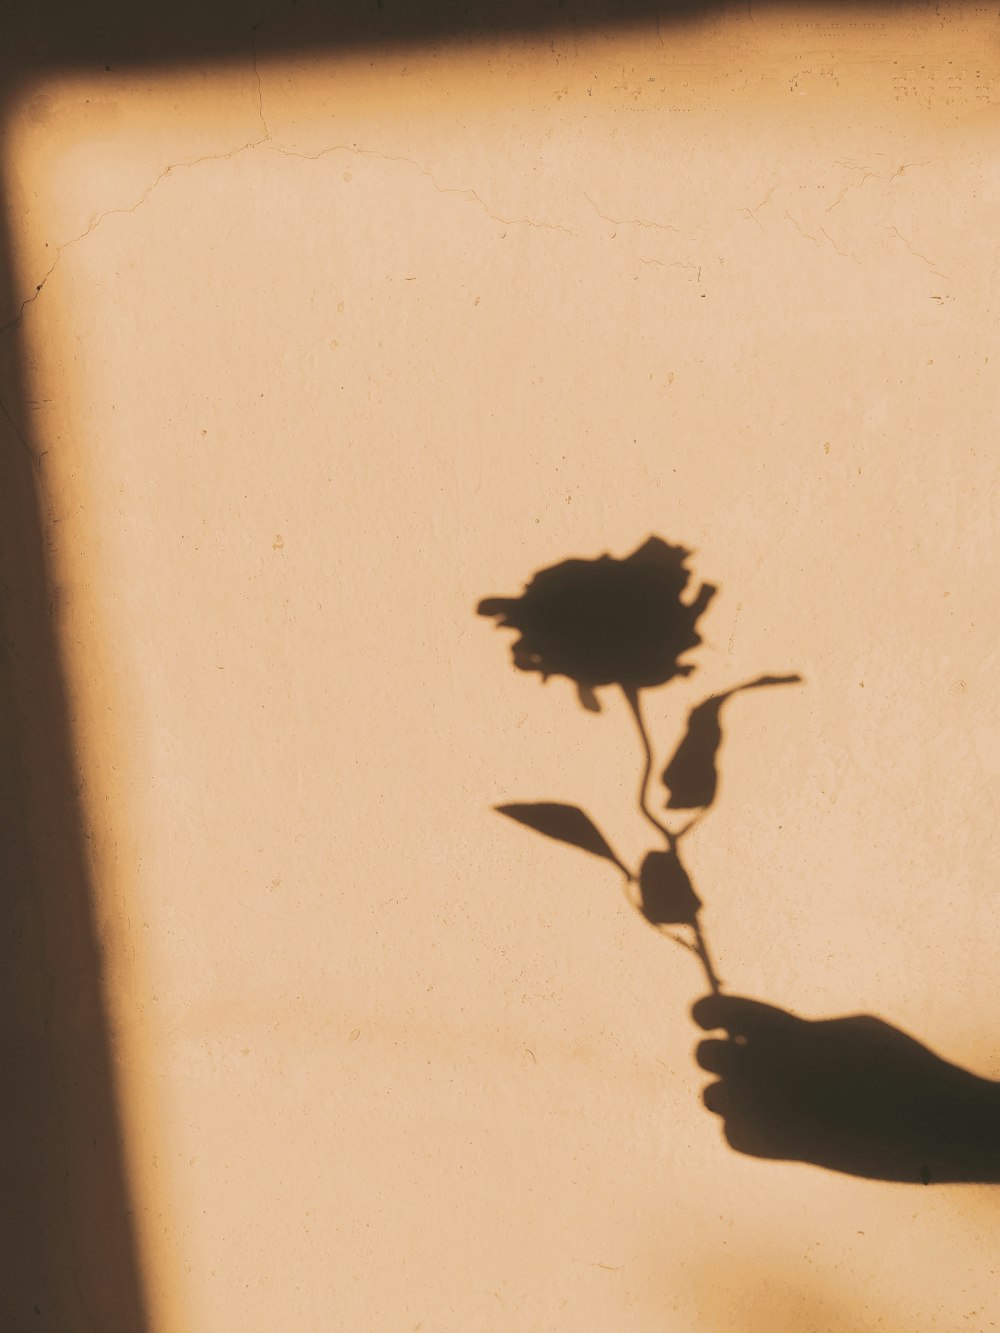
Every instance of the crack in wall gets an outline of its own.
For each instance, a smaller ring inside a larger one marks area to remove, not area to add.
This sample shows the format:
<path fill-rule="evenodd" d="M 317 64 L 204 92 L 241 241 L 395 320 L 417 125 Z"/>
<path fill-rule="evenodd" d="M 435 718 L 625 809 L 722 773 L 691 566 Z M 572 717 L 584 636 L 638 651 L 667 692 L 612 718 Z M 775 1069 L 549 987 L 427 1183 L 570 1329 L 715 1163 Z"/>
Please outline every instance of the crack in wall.
<path fill-rule="evenodd" d="M 265 20 L 261 20 L 252 28 L 252 67 L 257 89 L 258 109 L 258 114 L 264 133 L 265 139 L 271 139 L 270 129 L 264 113 L 263 98 L 263 87 L 258 62 L 257 35 L 258 30 Z"/>
<path fill-rule="evenodd" d="M 41 455 L 36 456 L 29 444 L 27 439 L 18 426 L 8 409 L 4 400 L 0 397 L 0 412 L 9 425 L 12 432 L 16 438 L 24 448 L 28 456 L 36 467 L 40 461 Z"/>
<path fill-rule="evenodd" d="M 753 209 L 749 208 L 742 208 L 738 211 L 745 214 L 750 218 L 755 221 L 760 228 L 764 230 L 763 226 L 756 214 L 768 203 L 778 187 L 776 183 L 770 187 L 761 201 Z"/>
<path fill-rule="evenodd" d="M 850 182 L 844 186 L 837 198 L 834 201 L 826 210 L 827 213 L 831 211 L 841 203 L 849 191 L 855 188 L 860 188 L 869 178 L 884 179 L 880 174 L 869 170 L 862 176 L 860 180 Z"/>
<path fill-rule="evenodd" d="M 576 234 L 562 224 L 525 217 L 508 218 L 494 212 L 474 188 L 442 186 L 431 171 L 412 158 L 344 143 L 333 145 L 313 153 L 308 153 L 286 148 L 271 140 L 266 144 L 270 149 L 283 155 L 313 162 L 332 153 L 344 152 L 359 156 L 368 156 L 391 162 L 409 165 L 430 181 L 432 185 L 439 193 L 460 195 L 479 205 L 491 219 L 504 225 L 522 225 L 534 228 L 561 232 L 569 236 Z"/>
<path fill-rule="evenodd" d="M 0 327 L 0 334 L 6 333 L 19 325 L 27 308 L 34 304 L 58 266 L 65 251 L 78 244 L 92 234 L 108 217 L 133 213 L 145 203 L 161 183 L 177 170 L 194 167 L 205 163 L 225 160 L 262 145 L 268 141 L 261 139 L 246 143 L 225 153 L 207 155 L 194 159 L 170 163 L 143 191 L 139 198 L 131 205 L 111 208 L 99 213 L 83 231 L 56 246 L 54 260 L 36 285 L 31 295 L 23 300 L 16 315 Z"/>
<path fill-rule="evenodd" d="M 949 276 L 942 273 L 934 267 L 933 261 L 920 252 L 916 251 L 910 243 L 902 234 L 897 227 L 883 224 L 886 229 L 895 233 L 914 257 L 921 259 L 935 275 L 947 281 Z M 854 253 L 843 250 L 825 228 L 819 227 L 819 232 L 836 252 L 843 257 L 852 259 L 856 264 L 861 264 L 862 260 Z M 783 216 L 794 225 L 801 236 L 819 246 L 821 243 L 818 238 L 805 230 L 799 221 L 786 210 Z"/>
<path fill-rule="evenodd" d="M 819 231 L 827 240 L 838 254 L 844 257 L 853 259 L 859 265 L 862 261 L 857 255 L 845 251 L 839 247 L 831 235 L 824 228 L 820 226 Z"/>
<path fill-rule="evenodd" d="M 863 171 L 861 178 L 845 185 L 833 203 L 825 211 L 830 212 L 840 204 L 848 192 L 863 185 L 868 179 L 872 178 L 885 181 L 891 185 L 893 181 L 902 176 L 911 168 L 929 166 L 933 158 L 919 161 L 902 163 L 891 175 L 886 176 L 881 172 L 877 172 L 846 161 L 838 161 L 836 165 L 843 166 L 846 170 Z"/>
<path fill-rule="evenodd" d="M 948 276 L 936 269 L 934 262 L 928 257 L 920 252 L 916 251 L 910 242 L 899 230 L 897 226 L 886 226 L 886 229 L 892 231 L 903 243 L 912 255 L 926 263 L 932 272 L 946 281 L 949 280 Z"/>
<path fill-rule="evenodd" d="M 602 212 L 588 193 L 584 192 L 583 196 L 600 218 L 615 225 L 633 225 L 645 228 L 667 231 L 678 232 L 678 228 L 672 224 L 665 224 L 653 221 L 644 220 L 637 217 L 631 218 L 616 218 Z"/>
<path fill-rule="evenodd" d="M 700 286 L 702 275 L 702 266 L 692 261 L 665 261 L 654 258 L 647 258 L 639 256 L 639 260 L 640 264 L 664 267 L 682 267 L 696 272 L 696 281 Z"/>
<path fill-rule="evenodd" d="M 800 223 L 786 210 L 783 216 L 795 226 L 799 233 L 803 238 L 808 239 L 818 246 L 820 243 L 816 237 L 806 232 Z"/>
<path fill-rule="evenodd" d="M 247 142 L 227 152 L 169 164 L 144 190 L 134 204 L 106 209 L 97 215 L 83 231 L 56 246 L 54 261 L 36 284 L 32 293 L 22 301 L 16 314 L 0 327 L 0 335 L 9 332 L 20 324 L 26 310 L 35 302 L 58 267 L 64 252 L 88 238 L 108 217 L 133 213 L 146 203 L 158 186 L 175 172 L 207 163 L 227 160 L 245 152 L 267 147 L 280 155 L 313 162 L 334 153 L 347 153 L 357 156 L 367 156 L 412 167 L 428 180 L 439 193 L 458 195 L 478 205 L 492 220 L 505 226 L 523 225 L 532 228 L 560 232 L 571 237 L 575 234 L 563 224 L 526 217 L 506 217 L 495 212 L 474 188 L 442 186 L 432 172 L 414 159 L 346 143 L 333 145 L 311 154 L 286 148 L 274 142 L 268 130 L 261 138 Z M 267 127 L 261 98 L 260 118 L 263 126 Z"/>

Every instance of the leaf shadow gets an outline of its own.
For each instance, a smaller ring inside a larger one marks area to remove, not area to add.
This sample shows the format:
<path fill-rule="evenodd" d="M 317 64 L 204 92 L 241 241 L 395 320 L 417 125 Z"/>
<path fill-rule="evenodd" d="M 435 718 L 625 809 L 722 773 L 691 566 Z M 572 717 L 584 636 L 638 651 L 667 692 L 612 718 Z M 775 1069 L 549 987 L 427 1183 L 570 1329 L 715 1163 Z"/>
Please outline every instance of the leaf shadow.
<path fill-rule="evenodd" d="M 667 810 L 707 810 L 715 801 L 719 783 L 718 758 L 723 738 L 721 715 L 723 706 L 737 694 L 764 687 L 801 683 L 803 678 L 799 674 L 780 675 L 765 675 L 733 687 L 722 693 L 710 696 L 689 710 L 685 733 L 662 774 L 662 781 L 668 792 Z"/>
<path fill-rule="evenodd" d="M 578 848 L 609 861 L 618 868 L 628 881 L 632 881 L 633 875 L 586 813 L 574 805 L 552 802 L 510 803 L 494 807 L 498 812 L 550 838 Z"/>

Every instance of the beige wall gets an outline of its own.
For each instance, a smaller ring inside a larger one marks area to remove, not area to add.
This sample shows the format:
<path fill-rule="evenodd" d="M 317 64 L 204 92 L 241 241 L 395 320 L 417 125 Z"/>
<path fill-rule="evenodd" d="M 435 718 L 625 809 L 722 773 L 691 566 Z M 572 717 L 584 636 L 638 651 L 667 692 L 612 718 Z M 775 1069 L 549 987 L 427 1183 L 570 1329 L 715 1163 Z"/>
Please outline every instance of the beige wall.
<path fill-rule="evenodd" d="M 439 48 L 41 81 L 26 89 L 6 135 L 32 419 L 49 513 L 60 632 L 69 672 L 139 1227 L 157 1333 L 351 1329 L 544 1333 L 985 1328 L 993 1311 L 997 1194 L 971 1187 L 917 1191 L 736 1157 L 702 1106 L 688 1009 L 701 990 L 695 964 L 630 914 L 606 868 L 499 819 L 494 802 L 554 798 L 583 804 L 633 857 L 647 844 L 633 801 L 640 757 L 623 706 L 585 715 L 565 683 L 518 676 L 475 602 L 570 554 L 626 553 L 653 531 L 697 549 L 697 575 L 719 584 L 697 677 L 649 698 L 661 755 L 696 697 L 763 671 L 801 671 L 804 688 L 752 695 L 732 708 L 719 805 L 692 840 L 691 855 L 721 973 L 730 987 L 811 1014 L 875 1011 L 982 1074 L 1000 1077 L 997 630 L 997 27 L 984 10 L 944 18 L 928 9 L 855 18 L 738 16 L 655 30 Z"/>

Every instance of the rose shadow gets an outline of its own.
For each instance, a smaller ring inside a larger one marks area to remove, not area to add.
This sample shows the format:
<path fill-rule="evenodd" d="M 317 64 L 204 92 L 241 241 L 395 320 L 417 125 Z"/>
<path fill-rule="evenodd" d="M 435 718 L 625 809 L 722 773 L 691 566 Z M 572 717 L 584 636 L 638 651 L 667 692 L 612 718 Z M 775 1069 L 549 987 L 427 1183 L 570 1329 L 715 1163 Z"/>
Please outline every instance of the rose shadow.
<path fill-rule="evenodd" d="M 680 855 L 681 840 L 714 802 L 718 788 L 718 755 L 722 740 L 721 709 L 735 694 L 767 685 L 798 682 L 799 676 L 764 676 L 709 698 L 688 711 L 684 735 L 661 777 L 668 796 L 664 809 L 694 812 L 684 828 L 673 830 L 650 807 L 648 795 L 653 766 L 653 750 L 642 707 L 642 692 L 690 675 L 696 668 L 681 657 L 702 642 L 697 624 L 718 589 L 704 583 L 693 597 L 688 596 L 690 550 L 652 536 L 624 560 L 605 555 L 590 560 L 575 557 L 537 572 L 519 597 L 491 597 L 481 601 L 476 611 L 519 633 L 512 647 L 513 666 L 520 671 L 538 673 L 546 683 L 553 676 L 564 676 L 575 684 L 582 707 L 592 712 L 602 711 L 596 690 L 612 686 L 622 691 L 640 736 L 644 765 L 638 793 L 638 808 L 662 845 L 647 852 L 637 873 L 624 863 L 587 813 L 574 806 L 551 802 L 517 803 L 498 806 L 500 812 L 543 834 L 606 859 L 624 875 L 627 900 L 653 926 L 699 957 L 711 992 L 721 988 L 701 925 L 702 904 Z"/>
<path fill-rule="evenodd" d="M 694 668 L 678 659 L 702 641 L 695 625 L 717 590 L 706 583 L 687 604 L 681 599 L 691 577 L 685 563 L 692 552 L 653 536 L 622 561 L 605 555 L 593 560 L 572 558 L 536 573 L 519 597 L 490 597 L 479 602 L 477 614 L 497 618 L 498 625 L 521 633 L 511 649 L 515 668 L 540 673 L 544 681 L 562 674 L 576 684 L 583 704 L 589 711 L 600 711 L 594 690 L 612 684 L 631 691 L 662 685 L 676 676 L 690 675 Z"/>

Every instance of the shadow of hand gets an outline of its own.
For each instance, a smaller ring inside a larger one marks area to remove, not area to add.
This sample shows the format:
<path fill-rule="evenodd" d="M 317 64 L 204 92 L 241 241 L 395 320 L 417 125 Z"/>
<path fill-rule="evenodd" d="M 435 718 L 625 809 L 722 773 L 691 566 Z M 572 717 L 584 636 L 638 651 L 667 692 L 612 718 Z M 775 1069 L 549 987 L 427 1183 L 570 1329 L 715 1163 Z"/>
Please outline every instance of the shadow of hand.
<path fill-rule="evenodd" d="M 876 1018 L 864 1015 L 811 1022 L 757 1001 L 715 994 L 699 1001 L 692 1010 L 696 1022 L 705 1030 L 723 1029 L 729 1036 L 701 1041 L 696 1051 L 699 1065 L 719 1077 L 704 1092 L 705 1107 L 723 1117 L 725 1137 L 734 1150 L 754 1157 L 810 1163 L 855 1176 L 895 1182 L 1000 1182 L 1000 1086 L 944 1061 L 914 1039 Z"/>

